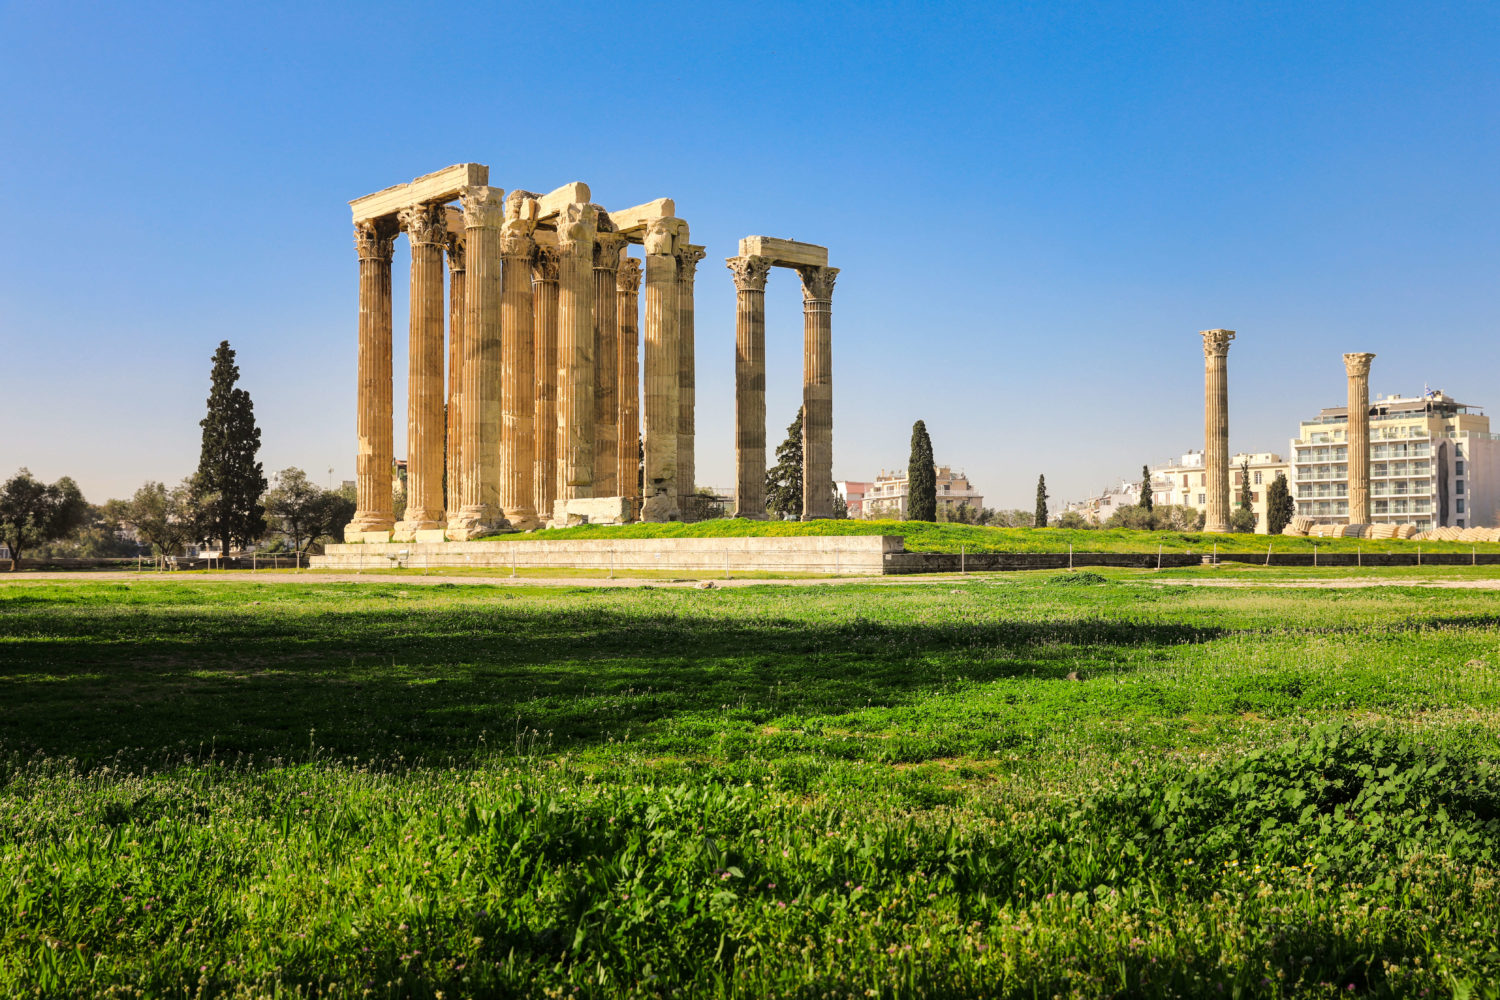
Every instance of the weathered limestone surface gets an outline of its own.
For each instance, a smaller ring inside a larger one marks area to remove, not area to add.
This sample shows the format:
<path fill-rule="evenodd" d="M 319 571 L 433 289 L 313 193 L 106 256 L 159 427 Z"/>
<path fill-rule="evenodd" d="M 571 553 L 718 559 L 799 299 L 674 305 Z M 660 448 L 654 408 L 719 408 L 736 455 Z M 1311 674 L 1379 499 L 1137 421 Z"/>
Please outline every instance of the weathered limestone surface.
<path fill-rule="evenodd" d="M 695 475 L 695 313 L 694 300 L 696 267 L 706 255 L 704 247 L 685 243 L 678 251 L 679 368 L 678 375 L 677 473 L 678 506 L 684 520 L 691 518 L 694 509 L 693 498 L 696 492 Z"/>
<path fill-rule="evenodd" d="M 1347 378 L 1348 429 L 1347 438 L 1348 512 L 1349 524 L 1366 524 L 1370 521 L 1369 408 L 1369 376 L 1375 353 L 1345 353 L 1343 357 Z"/>
<path fill-rule="evenodd" d="M 526 531 L 538 526 L 534 489 L 534 390 L 533 297 L 530 268 L 536 246 L 532 238 L 538 212 L 537 198 L 529 192 L 512 191 L 507 199 L 501 239 L 502 275 L 501 309 L 502 343 L 502 420 L 499 461 L 500 483 L 500 506 L 511 527 Z"/>
<path fill-rule="evenodd" d="M 597 524 L 623 524 L 632 520 L 633 504 L 630 498 L 617 496 L 570 499 L 556 501 L 551 527 L 562 527 L 586 523 Z"/>
<path fill-rule="evenodd" d="M 372 221 L 355 225 L 355 237 L 360 273 L 358 340 L 358 386 L 356 479 L 357 509 L 345 537 L 390 531 L 394 525 L 391 477 L 394 461 L 392 434 L 392 343 L 391 264 L 396 228 L 390 221 Z"/>
<path fill-rule="evenodd" d="M 640 205 L 618 211 L 609 212 L 609 217 L 617 232 L 633 235 L 643 233 L 651 221 L 661 218 L 676 217 L 675 204 L 672 199 L 662 198 Z"/>
<path fill-rule="evenodd" d="M 1230 489 L 1228 463 L 1227 355 L 1231 341 L 1236 337 L 1235 331 L 1224 329 L 1201 330 L 1205 362 L 1205 439 L 1206 511 L 1204 530 L 1210 532 L 1227 532 L 1229 528 Z"/>
<path fill-rule="evenodd" d="M 476 163 L 467 163 L 451 166 L 415 179 L 354 200 L 349 203 L 355 224 L 393 216 L 409 206 L 421 204 L 440 204 L 455 200 L 465 189 L 488 185 L 488 166 Z"/>
<path fill-rule="evenodd" d="M 614 459 L 618 452 L 620 430 L 618 373 L 619 345 L 617 287 L 621 253 L 627 240 L 617 233 L 601 231 L 596 234 L 593 299 L 595 348 L 594 387 L 594 453 L 593 495 L 612 498 L 622 492 L 618 487 L 618 464 Z"/>
<path fill-rule="evenodd" d="M 645 364 L 645 418 L 644 422 L 645 470 L 645 493 L 642 506 L 642 520 L 652 522 L 679 521 L 677 478 L 678 378 L 680 361 L 677 259 L 678 241 L 684 227 L 678 218 L 665 218 L 651 221 L 645 235 L 645 275 L 646 293 L 644 342 Z"/>
<path fill-rule="evenodd" d="M 402 210 L 398 217 L 402 229 L 407 233 L 411 251 L 409 349 L 407 507 L 403 520 L 394 526 L 395 540 L 413 540 L 417 531 L 439 528 L 443 525 L 443 463 L 444 459 L 443 370 L 443 256 L 446 232 L 444 209 L 436 205 L 417 205 Z"/>
<path fill-rule="evenodd" d="M 455 515 L 459 508 L 461 461 L 461 432 L 460 427 L 463 344 L 463 294 L 465 273 L 463 251 L 462 230 L 454 231 L 451 227 L 447 234 L 447 259 L 449 271 L 448 344 L 448 379 L 446 429 L 445 523 Z M 456 220 L 462 226 L 461 216 Z"/>
<path fill-rule="evenodd" d="M 802 520 L 825 518 L 832 516 L 832 420 L 831 295 L 839 269 L 823 266 L 806 266 L 797 269 L 802 279 L 804 298 L 803 509 Z"/>
<path fill-rule="evenodd" d="M 544 517 L 552 510 L 559 477 L 557 461 L 559 439 L 557 401 L 558 355 L 559 256 L 556 247 L 538 245 L 532 263 L 535 368 L 536 380 L 534 435 L 535 439 L 534 486 L 536 511 Z"/>
<path fill-rule="evenodd" d="M 827 247 L 795 241 L 761 236 L 747 236 L 739 242 L 739 256 L 759 256 L 767 258 L 773 265 L 793 268 L 808 267 L 826 267 L 828 263 Z"/>
<path fill-rule="evenodd" d="M 617 304 L 618 390 L 619 430 L 616 480 L 618 493 L 638 503 L 640 499 L 640 384 L 639 380 L 640 352 L 638 317 L 641 276 L 640 263 L 627 256 L 620 261 L 616 290 Z"/>
<path fill-rule="evenodd" d="M 500 319 L 501 277 L 500 243 L 504 214 L 502 190 L 480 185 L 462 192 L 465 226 L 465 295 L 463 387 L 461 505 L 456 517 L 449 517 L 448 537 L 463 541 L 494 530 L 504 524 L 498 502 L 498 462 L 500 411 L 499 388 L 501 338 Z"/>
<path fill-rule="evenodd" d="M 737 294 L 736 330 L 736 423 L 737 501 L 735 516 L 758 520 L 767 518 L 765 494 L 766 448 L 765 287 L 771 264 L 770 259 L 757 255 L 727 258 L 726 264 L 733 273 Z"/>
<path fill-rule="evenodd" d="M 596 207 L 585 203 L 570 203 L 561 209 L 557 222 L 560 267 L 559 286 L 558 388 L 559 434 L 559 478 L 555 499 L 570 499 L 591 496 L 593 479 L 594 347 L 592 258 L 596 231 Z"/>

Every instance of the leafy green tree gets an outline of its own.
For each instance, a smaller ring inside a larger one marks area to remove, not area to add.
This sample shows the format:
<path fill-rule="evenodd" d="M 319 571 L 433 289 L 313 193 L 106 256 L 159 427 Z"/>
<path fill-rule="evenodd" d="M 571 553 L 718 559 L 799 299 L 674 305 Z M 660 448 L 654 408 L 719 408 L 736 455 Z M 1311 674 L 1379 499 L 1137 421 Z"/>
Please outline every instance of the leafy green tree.
<path fill-rule="evenodd" d="M 1056 521 L 1056 527 L 1074 529 L 1090 529 L 1096 526 L 1087 520 L 1081 513 L 1075 510 L 1069 510 L 1062 513 Z"/>
<path fill-rule="evenodd" d="M 10 570 L 15 570 L 24 552 L 41 544 L 67 536 L 86 521 L 88 506 L 75 482 L 66 476 L 49 485 L 35 479 L 25 467 L 0 487 L 0 538 L 10 550 Z"/>
<path fill-rule="evenodd" d="M 1236 510 L 1232 512 L 1230 519 L 1230 530 L 1237 533 L 1253 533 L 1256 521 L 1252 506 L 1251 477 L 1248 460 L 1243 458 L 1240 470 L 1240 487 L 1238 493 L 1238 502 Z"/>
<path fill-rule="evenodd" d="M 800 406 L 795 419 L 788 428 L 786 440 L 776 448 L 777 464 L 766 473 L 765 492 L 768 512 L 780 518 L 800 516 L 803 508 L 803 485 L 802 481 L 803 451 L 802 433 L 803 427 L 803 411 Z"/>
<path fill-rule="evenodd" d="M 1241 480 L 1238 501 L 1238 505 L 1241 510 L 1249 511 L 1253 509 L 1251 485 L 1251 476 L 1248 458 L 1242 460 L 1240 475 Z"/>
<path fill-rule="evenodd" d="M 264 497 L 265 510 L 273 526 L 289 538 L 294 552 L 305 553 L 319 537 L 337 534 L 340 527 L 352 519 L 353 512 L 340 492 L 322 489 L 310 481 L 302 470 L 294 467 L 278 472 L 274 484 Z"/>
<path fill-rule="evenodd" d="M 204 540 L 220 540 L 226 554 L 238 543 L 242 548 L 260 537 L 265 531 L 264 509 L 260 501 L 268 486 L 257 457 L 261 435 L 254 418 L 253 404 L 247 391 L 235 386 L 240 373 L 228 341 L 222 341 L 214 354 L 206 417 L 199 423 L 202 429 L 200 460 L 193 487 L 205 514 L 200 536 Z"/>
<path fill-rule="evenodd" d="M 1279 472 L 1267 490 L 1267 529 L 1270 534 L 1280 534 L 1291 521 L 1295 513 L 1295 505 L 1289 490 L 1289 485 L 1284 473 Z"/>
<path fill-rule="evenodd" d="M 924 421 L 918 420 L 913 424 L 908 465 L 908 494 L 907 519 L 914 521 L 937 522 L 937 508 L 935 466 L 931 442 Z"/>
<path fill-rule="evenodd" d="M 185 545 L 197 536 L 199 527 L 197 513 L 193 505 L 194 492 L 190 478 L 177 487 L 169 488 L 160 482 L 148 481 L 128 501 L 124 501 L 118 515 L 121 521 L 134 529 L 138 537 L 150 547 L 158 558 L 181 553 Z"/>
<path fill-rule="evenodd" d="M 1048 496 L 1046 489 L 1044 475 L 1039 475 L 1037 487 L 1033 526 L 1040 528 L 1048 527 L 1048 511 L 1047 504 Z"/>
<path fill-rule="evenodd" d="M 1139 506 L 1146 511 L 1151 511 L 1154 505 L 1151 474 L 1147 465 L 1143 465 L 1142 472 L 1142 480 L 1140 488 L 1140 495 Z"/>
<path fill-rule="evenodd" d="M 954 513 L 952 519 L 959 523 L 972 523 L 975 514 L 966 501 L 961 501 Z"/>
<path fill-rule="evenodd" d="M 833 499 L 831 519 L 849 519 L 848 505 L 845 499 L 838 491 L 835 484 L 833 492 Z"/>

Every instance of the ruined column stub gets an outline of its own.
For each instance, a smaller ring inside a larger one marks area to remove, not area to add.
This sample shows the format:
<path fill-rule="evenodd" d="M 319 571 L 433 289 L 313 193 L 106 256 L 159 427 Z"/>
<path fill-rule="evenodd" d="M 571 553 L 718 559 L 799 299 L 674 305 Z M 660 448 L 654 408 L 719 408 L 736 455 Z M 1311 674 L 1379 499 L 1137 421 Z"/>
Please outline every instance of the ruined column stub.
<path fill-rule="evenodd" d="M 1205 531 L 1222 533 L 1229 530 L 1230 495 L 1228 462 L 1227 359 L 1230 343 L 1236 336 L 1235 331 L 1224 329 L 1200 330 L 1205 359 L 1205 454 L 1206 492 Z"/>
<path fill-rule="evenodd" d="M 1369 407 L 1369 374 L 1375 353 L 1345 353 L 1343 357 L 1347 378 L 1348 423 L 1346 456 L 1348 477 L 1348 515 L 1350 524 L 1366 524 L 1370 522 Z"/>

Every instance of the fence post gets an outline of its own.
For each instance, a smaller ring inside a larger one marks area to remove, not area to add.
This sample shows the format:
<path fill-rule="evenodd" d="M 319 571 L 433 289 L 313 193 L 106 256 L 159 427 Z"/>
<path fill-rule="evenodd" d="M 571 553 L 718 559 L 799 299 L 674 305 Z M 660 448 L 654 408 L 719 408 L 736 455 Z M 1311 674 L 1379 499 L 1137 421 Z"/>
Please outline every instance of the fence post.
<path fill-rule="evenodd" d="M 961 575 L 966 575 L 966 546 L 961 543 L 961 551 L 960 555 L 961 559 L 960 564 Z"/>
<path fill-rule="evenodd" d="M 1471 545 L 1471 565 L 1477 565 L 1477 546 Z"/>
<path fill-rule="evenodd" d="M 1069 570 L 1072 571 L 1074 567 L 1073 562 L 1073 547 L 1071 541 L 1069 544 Z"/>
<path fill-rule="evenodd" d="M 1162 546 L 1159 542 L 1158 551 L 1157 570 L 1159 571 L 1161 569 L 1162 559 Z"/>
<path fill-rule="evenodd" d="M 1357 566 L 1362 568 L 1362 545 L 1357 545 Z"/>
<path fill-rule="evenodd" d="M 1318 549 L 1316 543 L 1313 546 L 1313 553 L 1314 559 L 1313 564 L 1316 569 L 1318 564 L 1318 560 L 1317 555 Z"/>
<path fill-rule="evenodd" d="M 724 551 L 724 577 L 726 580 L 730 579 L 729 556 L 729 550 L 727 546 Z"/>
<path fill-rule="evenodd" d="M 1217 553 L 1217 543 L 1213 543 L 1212 563 L 1216 568 L 1218 564 Z"/>
<path fill-rule="evenodd" d="M 1272 543 L 1268 543 L 1268 549 L 1265 564 L 1268 568 L 1270 562 L 1272 549 Z"/>
<path fill-rule="evenodd" d="M 1417 565 L 1420 566 L 1421 564 L 1421 548 L 1419 544 L 1417 547 Z"/>

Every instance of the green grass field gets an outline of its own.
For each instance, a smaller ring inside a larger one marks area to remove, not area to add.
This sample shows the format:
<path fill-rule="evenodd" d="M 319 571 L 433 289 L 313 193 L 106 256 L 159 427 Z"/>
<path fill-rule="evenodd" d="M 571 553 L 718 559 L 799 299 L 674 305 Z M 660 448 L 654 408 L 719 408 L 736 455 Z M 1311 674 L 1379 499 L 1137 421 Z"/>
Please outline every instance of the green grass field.
<path fill-rule="evenodd" d="M 303 581 L 15 582 L 0 587 L 0 995 L 46 997 L 370 996 L 707 997 L 1495 997 L 1500 965 L 1500 593 L 1424 588 L 1285 590 L 1176 585 L 1207 573 L 1104 572 L 1099 574 L 1009 574 L 936 583 L 623 590 Z"/>
<path fill-rule="evenodd" d="M 958 553 L 962 547 L 969 552 L 1066 552 L 1070 544 L 1078 552 L 1165 553 L 1208 553 L 1217 545 L 1220 552 L 1265 552 L 1268 544 L 1281 553 L 1342 552 L 1415 552 L 1419 546 L 1424 553 L 1500 553 L 1500 543 L 1314 538 L 1244 534 L 1159 532 L 1122 529 L 1004 528 L 962 524 L 871 520 L 825 520 L 802 522 L 719 519 L 689 523 L 640 523 L 614 526 L 584 525 L 535 533 L 506 533 L 490 539 L 644 538 L 899 534 L 908 551 Z"/>

